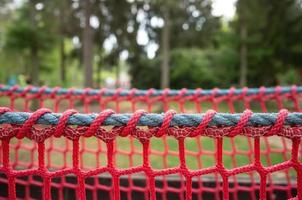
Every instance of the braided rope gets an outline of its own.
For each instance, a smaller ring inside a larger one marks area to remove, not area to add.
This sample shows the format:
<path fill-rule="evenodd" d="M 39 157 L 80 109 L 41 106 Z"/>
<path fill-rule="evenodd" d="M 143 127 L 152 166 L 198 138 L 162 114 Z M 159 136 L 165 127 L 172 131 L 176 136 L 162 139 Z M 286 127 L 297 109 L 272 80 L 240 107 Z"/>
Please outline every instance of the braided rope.
<path fill-rule="evenodd" d="M 25 95 L 23 94 L 28 93 L 41 95 L 44 94 L 53 96 L 54 95 L 72 95 L 79 96 L 84 95 L 93 96 L 97 95 L 115 97 L 121 96 L 122 97 L 139 97 L 143 96 L 154 97 L 162 96 L 175 97 L 179 98 L 189 96 L 199 97 L 213 95 L 216 97 L 233 95 L 236 96 L 248 96 L 260 94 L 260 93 L 264 95 L 277 94 L 275 93 L 281 94 L 302 93 L 302 86 L 282 87 L 278 86 L 265 88 L 264 87 L 258 88 L 247 88 L 237 89 L 233 88 L 227 89 L 216 89 L 208 90 L 194 89 L 196 90 L 188 89 L 174 90 L 170 89 L 160 90 L 153 89 L 147 90 L 142 90 L 134 89 L 128 90 L 119 88 L 115 90 L 109 89 L 102 89 L 102 90 L 86 88 L 87 89 L 78 89 L 70 88 L 68 89 L 64 88 L 60 88 L 40 87 L 29 86 L 24 88 L 23 87 L 15 86 L 0 85 L 0 93 L 13 94 L 13 93 Z"/>
<path fill-rule="evenodd" d="M 237 126 L 239 123 L 241 127 L 246 126 L 251 126 L 255 127 L 264 126 L 271 126 L 280 123 L 289 126 L 297 126 L 302 125 L 302 113 L 295 112 L 289 113 L 285 110 L 281 110 L 280 113 L 251 113 L 251 111 L 247 111 L 243 113 L 230 114 L 228 113 L 211 113 L 211 118 L 209 119 L 207 114 L 175 114 L 171 116 L 170 127 L 180 126 L 193 127 L 197 127 L 202 122 L 206 120 L 209 127 L 222 126 L 228 127 L 229 126 Z M 166 114 L 144 113 L 142 115 L 136 116 L 136 114 L 112 114 L 105 119 L 102 125 L 107 126 L 125 126 L 134 118 L 139 118 L 137 121 L 136 126 L 145 126 L 158 127 L 163 124 Z M 45 114 L 41 115 L 36 119 L 37 124 L 51 125 L 55 125 L 59 124 L 60 120 L 65 117 L 67 121 L 64 124 L 70 125 L 87 126 L 92 124 L 94 120 L 98 118 L 99 114 L 94 113 L 92 114 L 77 114 L 73 113 L 68 115 L 57 113 L 46 112 Z M 7 108 L 0 108 L 0 124 L 23 124 L 30 119 L 33 114 L 26 112 L 9 112 Z M 280 115 L 283 117 L 281 122 L 278 122 Z M 245 118 L 242 122 L 241 118 Z"/>
<path fill-rule="evenodd" d="M 253 137 L 277 135 L 290 138 L 302 137 L 302 113 L 289 113 L 284 109 L 277 113 L 263 114 L 265 113 L 252 113 L 249 109 L 241 114 L 235 114 L 217 113 L 213 111 L 209 111 L 205 114 L 178 114 L 174 111 L 169 111 L 163 114 L 149 114 L 142 110 L 138 110 L 133 114 L 116 114 L 111 110 L 106 110 L 98 114 L 78 114 L 73 110 L 68 110 L 62 114 L 51 113 L 50 109 L 40 109 L 33 113 L 19 112 L 10 112 L 9 109 L 0 107 L 0 124 L 10 124 L 14 126 L 11 129 L 3 128 L 0 134 L 0 138 L 7 138 L 15 136 L 20 139 L 26 136 L 31 139 L 41 142 L 52 135 L 59 138 L 63 135 L 72 140 L 81 136 L 90 137 L 94 135 L 107 142 L 113 139 L 118 135 L 124 137 L 131 135 L 141 140 L 149 139 L 153 134 L 156 138 L 165 135 L 171 135 L 177 138 L 190 137 L 195 137 L 198 135 L 203 135 L 211 137 L 225 137 L 223 136 L 233 137 L 237 135 L 243 135 Z M 37 134 L 34 127 L 35 124 L 56 125 L 49 128 L 44 128 L 41 134 Z M 99 127 L 102 126 L 114 126 L 113 130 L 107 131 Z M 136 126 L 145 126 L 150 127 L 148 131 L 141 130 Z M 72 128 L 67 125 L 77 125 L 77 128 Z"/>

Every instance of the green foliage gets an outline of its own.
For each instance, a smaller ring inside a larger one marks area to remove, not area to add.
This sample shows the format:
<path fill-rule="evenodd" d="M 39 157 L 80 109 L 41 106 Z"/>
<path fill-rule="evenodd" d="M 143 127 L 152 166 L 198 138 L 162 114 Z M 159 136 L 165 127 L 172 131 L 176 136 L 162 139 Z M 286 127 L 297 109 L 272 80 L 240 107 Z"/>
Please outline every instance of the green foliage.
<path fill-rule="evenodd" d="M 218 17 L 212 16 L 212 1 L 204 0 L 176 1 L 152 0 L 133 1 L 105 0 L 102 1 L 92 1 L 92 16 L 99 21 L 99 25 L 93 27 L 93 36 L 94 70 L 98 69 L 93 78 L 97 79 L 109 73 L 113 75 L 114 67 L 119 66 L 121 53 L 126 51 L 129 55 L 124 65 L 128 66 L 132 82 L 132 87 L 142 88 L 159 87 L 160 78 L 161 46 L 161 33 L 164 25 L 153 24 L 152 19 L 163 20 L 166 13 L 170 19 L 170 75 L 172 88 L 192 88 L 229 87 L 238 83 L 240 62 L 239 55 L 239 48 L 240 42 L 238 16 L 225 23 Z M 66 67 L 66 86 L 81 85 L 82 78 L 82 53 L 83 9 L 81 1 L 39 0 L 25 1 L 16 8 L 9 8 L 10 1 L 2 0 L 0 4 L 0 81 L 5 81 L 12 75 L 24 74 L 28 73 L 34 59 L 38 60 L 41 77 L 45 84 L 52 85 L 63 84 L 59 79 L 63 60 Z M 302 48 L 302 12 L 301 3 L 297 0 L 238 0 L 243 6 L 246 16 L 247 26 L 248 82 L 249 86 L 284 84 L 298 84 L 301 80 Z M 154 59 L 147 58 L 147 47 L 151 42 L 160 45 Z M 148 44 L 138 44 L 137 36 L 140 29 L 145 29 L 150 40 Z M 115 39 L 110 50 L 104 48 L 105 41 L 110 37 Z M 65 41 L 66 46 L 61 50 L 61 41 Z M 144 20 L 136 20 L 143 16 Z M 78 43 L 72 43 L 75 38 Z M 31 56 L 36 52 L 37 56 Z"/>
<path fill-rule="evenodd" d="M 202 87 L 202 88 L 225 87 L 229 87 L 230 84 L 235 84 L 237 80 L 236 68 L 235 67 L 237 63 L 237 53 L 226 47 L 218 49 L 211 49 L 203 51 L 200 49 L 193 48 L 191 49 L 177 49 L 173 51 L 171 57 L 172 61 L 171 66 L 171 84 L 173 88 L 184 88 L 182 87 L 193 88 Z"/>
<path fill-rule="evenodd" d="M 159 65 L 160 63 L 158 59 L 155 59 L 151 60 L 145 57 L 140 57 L 138 61 L 138 59 L 134 62 L 137 63 L 135 66 L 130 68 L 130 73 L 132 76 L 132 86 L 136 88 L 144 89 L 155 88 L 159 88 L 160 78 L 160 70 Z"/>
<path fill-rule="evenodd" d="M 14 22 L 14 25 L 11 25 L 8 29 L 6 37 L 6 42 L 5 47 L 10 50 L 17 51 L 15 52 L 27 51 L 30 49 L 34 49 L 49 50 L 51 47 L 53 43 L 54 39 L 51 34 L 49 34 L 48 30 L 45 29 L 45 27 L 34 27 L 27 21 L 18 20 Z"/>
<path fill-rule="evenodd" d="M 280 85 L 291 85 L 299 83 L 301 80 L 300 74 L 299 74 L 298 70 L 294 69 L 290 69 L 284 73 L 281 73 L 277 75 L 277 78 Z"/>
<path fill-rule="evenodd" d="M 210 66 L 210 61 L 207 56 L 205 52 L 195 48 L 191 49 L 178 49 L 174 50 L 171 54 L 171 85 L 175 88 L 182 88 L 184 87 L 189 88 L 204 87 L 202 88 L 209 87 L 215 87 L 215 83 L 219 82 L 215 74 L 215 70 Z"/>
<path fill-rule="evenodd" d="M 287 73 L 287 70 L 290 70 L 295 67 L 300 67 L 302 62 L 302 27 L 302 12 L 301 3 L 296 0 L 282 0 L 278 1 L 270 0 L 265 1 L 261 0 L 240 0 L 238 1 L 245 4 L 245 12 L 247 16 L 248 39 L 247 43 L 248 51 L 248 81 L 251 86 L 268 85 L 274 85 L 278 83 L 278 78 L 279 74 Z M 239 33 L 238 23 L 235 20 L 234 29 Z"/>
<path fill-rule="evenodd" d="M 221 87 L 229 87 L 230 83 L 235 84 L 238 80 L 235 66 L 238 64 L 237 57 L 237 53 L 231 49 L 224 46 L 223 48 L 217 49 L 202 50 L 197 48 L 174 49 L 171 53 L 171 88 L 179 89 L 184 87 L 189 88 L 195 88 L 200 87 L 204 88 Z M 138 61 L 139 65 L 137 65 L 135 69 L 132 67 L 130 72 L 133 76 L 132 82 L 134 87 L 147 89 L 152 87 L 159 88 L 159 75 L 160 71 L 159 64 L 160 63 L 158 59 L 154 59 L 150 60 L 146 58 Z"/>
<path fill-rule="evenodd" d="M 27 51 L 31 49 L 42 50 L 48 50 L 52 48 L 54 43 L 56 40 L 56 36 L 55 36 L 52 28 L 51 28 L 54 22 L 51 20 L 52 14 L 46 10 L 38 10 L 34 7 L 37 5 L 32 2 L 23 5 L 18 11 L 17 15 L 14 18 L 10 24 L 7 28 L 6 35 L 5 40 L 6 38 L 5 46 L 7 49 L 15 51 L 19 53 L 22 51 Z M 36 3 L 42 3 L 37 1 Z"/>

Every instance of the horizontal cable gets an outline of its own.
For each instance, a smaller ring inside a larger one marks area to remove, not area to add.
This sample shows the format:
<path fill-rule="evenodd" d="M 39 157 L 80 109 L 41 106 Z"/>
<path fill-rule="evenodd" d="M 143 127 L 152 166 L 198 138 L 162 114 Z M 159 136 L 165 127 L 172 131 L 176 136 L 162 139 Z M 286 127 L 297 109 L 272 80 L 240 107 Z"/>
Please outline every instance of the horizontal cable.
<path fill-rule="evenodd" d="M 270 126 L 275 125 L 279 117 L 280 113 L 252 113 L 248 118 L 244 126 L 251 126 L 255 127 L 260 126 Z M 172 118 L 169 125 L 171 127 L 178 126 L 195 127 L 199 125 L 205 118 L 207 114 L 175 114 Z M 236 126 L 241 121 L 244 113 L 231 114 L 225 113 L 215 113 L 212 117 L 207 125 L 210 127 L 217 126 Z M 10 111 L 0 114 L 0 124 L 23 124 L 34 114 L 25 112 L 8 112 Z M 161 126 L 164 120 L 165 114 L 161 114 L 145 113 L 140 116 L 135 126 L 147 126 L 156 127 Z M 99 114 L 73 114 L 68 117 L 67 124 L 70 125 L 75 125 L 86 126 L 91 125 L 93 121 L 97 118 Z M 112 114 L 105 119 L 102 125 L 107 126 L 126 126 L 135 114 Z M 59 121 L 63 114 L 55 113 L 46 113 L 37 119 L 36 124 L 52 125 L 56 125 Z M 302 113 L 288 113 L 288 115 L 284 117 L 284 122 L 281 122 L 285 125 L 293 126 L 302 125 Z"/>
<path fill-rule="evenodd" d="M 174 90 L 170 89 L 160 90 L 153 89 L 145 90 L 140 90 L 134 89 L 130 90 L 124 89 L 118 89 L 114 90 L 110 89 L 88 89 L 90 88 L 82 89 L 77 89 L 71 88 L 69 89 L 65 88 L 35 87 L 31 86 L 29 87 L 25 87 L 1 85 L 0 88 L 0 92 L 8 92 L 20 94 L 25 92 L 32 94 L 44 94 L 67 95 L 76 95 L 74 96 L 83 95 L 87 95 L 91 96 L 98 95 L 107 97 L 116 96 L 126 97 L 129 96 L 133 96 L 137 97 L 142 96 L 148 96 L 152 97 L 165 96 L 171 97 L 176 96 L 190 96 L 194 95 L 198 97 L 213 95 L 216 97 L 228 95 L 245 95 L 247 96 L 260 94 L 261 93 L 265 95 L 277 93 L 280 94 L 289 94 L 292 92 L 298 93 L 302 93 L 302 86 L 282 87 L 272 87 L 264 88 L 266 87 L 256 88 L 249 88 L 237 89 L 233 88 L 229 89 L 196 89 L 194 90 L 190 89 Z"/>

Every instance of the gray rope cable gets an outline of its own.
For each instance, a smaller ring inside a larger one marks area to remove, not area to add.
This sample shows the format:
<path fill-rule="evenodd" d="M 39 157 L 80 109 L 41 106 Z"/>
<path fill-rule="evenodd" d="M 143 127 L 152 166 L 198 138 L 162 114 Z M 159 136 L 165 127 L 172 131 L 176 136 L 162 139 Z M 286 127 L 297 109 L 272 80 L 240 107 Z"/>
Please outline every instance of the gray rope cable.
<path fill-rule="evenodd" d="M 205 114 L 175 114 L 169 126 L 179 126 L 194 127 L 198 126 L 205 116 Z M 251 126 L 255 127 L 260 126 L 269 126 L 274 125 L 278 116 L 278 113 L 254 113 L 250 118 L 246 126 Z M 242 114 L 237 114 L 217 113 L 213 118 L 209 124 L 209 126 L 235 126 L 239 121 Z M 25 112 L 7 112 L 0 115 L 0 124 L 24 124 L 29 118 L 32 114 Z M 164 118 L 164 114 L 144 114 L 140 119 L 137 126 L 149 126 L 156 127 L 161 125 Z M 103 126 L 124 126 L 128 123 L 132 116 L 132 114 L 113 114 L 104 121 Z M 90 125 L 97 116 L 99 114 L 76 114 L 69 117 L 68 124 L 71 125 Z M 62 114 L 54 113 L 47 113 L 39 118 L 36 124 L 53 125 L 57 125 Z M 302 113 L 289 113 L 285 121 L 285 125 L 293 126 L 302 125 Z"/>
<path fill-rule="evenodd" d="M 167 91 L 154 89 L 152 93 L 148 94 L 148 90 L 136 90 L 134 91 L 123 89 L 118 92 L 118 90 L 107 89 L 103 91 L 102 96 L 112 96 L 117 95 L 122 97 L 131 96 L 131 95 L 136 96 L 146 96 L 150 95 L 152 97 L 160 96 L 165 95 L 170 96 L 176 96 L 180 95 L 181 90 L 171 90 Z M 41 92 L 44 94 L 50 94 L 54 93 L 58 95 L 65 95 L 69 93 L 69 91 L 71 95 L 82 95 L 84 94 L 90 96 L 99 95 L 101 90 L 95 89 L 91 89 L 86 91 L 83 89 L 77 89 L 71 90 L 64 88 L 60 88 L 56 90 L 53 88 L 46 87 L 44 91 Z M 17 87 L 13 90 L 13 86 L 1 85 L 0 88 L 0 92 L 7 92 L 20 93 L 24 92 L 26 88 Z M 231 90 L 229 89 L 217 89 L 215 95 L 216 96 L 222 96 L 229 95 Z M 260 88 L 249 88 L 246 92 L 246 96 L 258 94 L 260 93 Z M 214 90 L 204 89 L 206 90 L 201 90 L 198 96 L 203 96 L 212 95 Z M 280 87 L 280 94 L 287 94 L 292 92 L 292 87 Z M 189 89 L 182 94 L 182 96 L 188 96 L 197 94 L 197 90 Z M 33 87 L 27 91 L 27 93 L 36 94 L 40 92 L 41 87 Z M 276 92 L 276 88 L 272 87 L 267 87 L 269 88 L 265 88 L 264 94 L 272 94 Z M 244 89 L 233 89 L 233 95 L 240 95 L 244 93 Z M 295 88 L 297 93 L 302 93 L 302 87 L 300 86 Z"/>

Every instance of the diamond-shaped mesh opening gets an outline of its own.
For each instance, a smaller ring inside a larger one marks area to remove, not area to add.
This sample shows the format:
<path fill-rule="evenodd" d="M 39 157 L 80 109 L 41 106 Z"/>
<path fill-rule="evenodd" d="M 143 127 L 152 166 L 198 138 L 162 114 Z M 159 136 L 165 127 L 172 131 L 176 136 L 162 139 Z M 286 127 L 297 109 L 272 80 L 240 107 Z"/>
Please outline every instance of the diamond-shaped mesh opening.
<path fill-rule="evenodd" d="M 166 168 L 175 167 L 179 166 L 179 158 L 178 145 L 178 141 L 173 137 L 168 136 L 164 136 L 160 138 L 152 138 L 150 144 L 150 148 L 151 154 L 149 155 L 152 168 L 158 169 L 162 169 Z"/>
<path fill-rule="evenodd" d="M 73 146 L 72 145 L 72 141 L 71 141 L 64 137 L 56 138 L 57 137 L 52 137 L 45 140 L 45 163 L 47 168 L 52 171 L 55 170 L 67 168 L 71 168 L 72 166 L 72 150 Z"/>
<path fill-rule="evenodd" d="M 291 156 L 290 157 L 291 151 L 291 145 L 292 145 L 290 140 L 282 137 L 277 136 L 273 136 L 268 138 L 264 137 L 260 139 L 261 151 L 261 163 L 265 166 L 270 166 L 284 162 L 290 160 Z"/>
<path fill-rule="evenodd" d="M 27 138 L 20 139 L 12 138 L 10 141 L 10 165 L 16 170 L 29 169 L 37 167 L 38 163 L 37 152 L 37 143 L 34 141 Z"/>
<path fill-rule="evenodd" d="M 121 197 L 127 199 L 148 199 L 149 192 L 148 181 L 147 176 L 144 174 L 146 173 L 133 173 L 135 174 L 124 175 L 119 178 L 120 190 Z"/>
<path fill-rule="evenodd" d="M 252 139 L 247 137 L 241 136 L 236 136 L 232 138 L 227 138 L 226 136 L 223 140 L 223 163 L 226 168 L 230 169 L 250 164 L 252 164 L 253 160 L 252 156 L 253 154 Z"/>
<path fill-rule="evenodd" d="M 143 165 L 142 164 L 143 160 L 142 155 L 142 145 L 138 140 L 133 138 L 134 137 L 118 137 L 115 142 L 116 142 L 115 146 L 115 150 L 116 166 L 119 168 L 126 168 Z"/>
<path fill-rule="evenodd" d="M 84 138 L 86 137 L 81 137 L 79 141 L 79 145 L 80 149 L 79 150 L 80 163 L 80 168 L 85 170 L 89 170 L 97 168 L 106 166 L 107 164 L 107 155 L 106 157 L 107 152 L 107 148 L 106 143 L 101 140 L 101 139 L 94 137 Z"/>
<path fill-rule="evenodd" d="M 297 188 L 296 182 L 297 180 L 297 176 L 296 171 L 292 168 L 287 168 L 287 169 L 270 173 L 268 177 L 267 178 L 267 186 L 266 188 L 268 192 L 267 196 L 271 199 L 276 199 L 277 196 L 278 198 L 279 199 L 288 199 L 292 198 L 296 196 L 297 192 L 296 188 Z"/>
<path fill-rule="evenodd" d="M 196 197 L 200 197 L 202 199 L 221 199 L 222 192 L 221 183 L 221 178 L 219 174 L 215 173 L 210 173 L 212 174 L 207 174 L 199 176 L 194 176 L 192 179 L 192 196 Z"/>
<path fill-rule="evenodd" d="M 186 191 L 185 182 L 185 178 L 180 174 L 168 174 L 170 175 L 157 176 L 155 179 L 155 185 L 156 195 L 156 199 L 180 199 L 184 197 Z"/>

